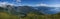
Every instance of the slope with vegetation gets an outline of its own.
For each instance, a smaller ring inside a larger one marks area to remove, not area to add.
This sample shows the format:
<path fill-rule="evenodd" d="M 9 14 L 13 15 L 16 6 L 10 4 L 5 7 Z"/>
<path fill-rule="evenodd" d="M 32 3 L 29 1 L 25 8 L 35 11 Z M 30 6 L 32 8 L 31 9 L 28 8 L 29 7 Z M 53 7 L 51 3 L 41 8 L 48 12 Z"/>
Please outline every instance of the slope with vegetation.
<path fill-rule="evenodd" d="M 26 7 L 28 6 L 25 7 L 21 7 L 19 8 L 22 12 L 27 12 L 28 13 L 26 17 L 20 19 L 60 19 L 60 13 L 50 15 L 46 15 L 41 12 L 38 10 L 34 9 L 30 7 Z M 9 12 L 4 12 L 4 8 L 0 8 L 0 19 L 19 19 L 21 18 L 15 15 L 11 15 L 7 13 Z M 25 8 L 25 11 L 24 10 Z M 26 10 L 27 10 L 28 11 L 26 11 Z M 12 13 L 11 12 L 11 14 L 12 14 Z M 15 14 L 16 14 L 16 13 L 15 12 Z"/>

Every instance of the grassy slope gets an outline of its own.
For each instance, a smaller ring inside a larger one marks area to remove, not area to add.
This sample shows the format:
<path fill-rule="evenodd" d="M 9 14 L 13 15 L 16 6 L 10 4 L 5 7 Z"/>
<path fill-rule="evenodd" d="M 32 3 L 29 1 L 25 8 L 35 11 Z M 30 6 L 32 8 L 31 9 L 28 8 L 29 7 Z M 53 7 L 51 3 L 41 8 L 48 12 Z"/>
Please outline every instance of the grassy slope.
<path fill-rule="evenodd" d="M 4 12 L 0 12 L 0 19 L 18 19 L 18 17 L 16 16 L 10 15 Z"/>
<path fill-rule="evenodd" d="M 18 17 L 13 15 L 10 15 L 5 12 L 0 12 L 0 19 L 18 19 Z M 45 15 L 40 15 L 32 14 L 28 14 L 28 16 L 24 18 L 21 19 L 46 19 Z M 60 15 L 54 15 L 55 17 L 53 18 L 57 19 L 60 19 Z M 48 19 L 52 19 L 53 17 L 50 15 L 48 15 Z"/>

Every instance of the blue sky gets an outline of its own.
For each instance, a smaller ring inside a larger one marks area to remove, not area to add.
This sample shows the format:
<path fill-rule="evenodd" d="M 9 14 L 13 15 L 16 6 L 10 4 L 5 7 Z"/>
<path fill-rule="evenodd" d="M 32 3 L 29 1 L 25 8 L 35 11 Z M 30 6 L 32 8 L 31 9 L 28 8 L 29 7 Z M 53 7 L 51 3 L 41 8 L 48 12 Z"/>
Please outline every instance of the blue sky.
<path fill-rule="evenodd" d="M 41 5 L 46 6 L 46 5 L 50 6 L 54 6 L 55 8 L 55 5 L 59 7 L 60 3 L 60 0 L 18 0 L 18 3 L 17 1 L 16 3 L 17 0 L 0 0 L 0 3 L 5 2 L 12 4 L 19 5 L 24 5 L 35 6 L 40 6 Z"/>
<path fill-rule="evenodd" d="M 18 3 L 17 0 L 0 0 L 0 3 L 3 3 L 3 4 L 14 4 L 14 5 L 21 5 L 21 3 L 20 2 Z M 20 1 L 20 0 L 19 0 Z"/>
<path fill-rule="evenodd" d="M 60 4 L 60 0 L 21 0 L 22 4 L 27 5 L 31 5 L 42 4 L 40 3 L 45 4 L 50 4 L 48 5 L 55 4 Z"/>

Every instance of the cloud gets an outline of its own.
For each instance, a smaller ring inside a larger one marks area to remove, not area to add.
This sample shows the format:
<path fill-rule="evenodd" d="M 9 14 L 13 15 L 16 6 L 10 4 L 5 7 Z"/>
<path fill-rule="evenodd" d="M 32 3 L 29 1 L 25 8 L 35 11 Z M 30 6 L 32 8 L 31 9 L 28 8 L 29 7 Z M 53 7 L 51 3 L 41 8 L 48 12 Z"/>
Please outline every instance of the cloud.
<path fill-rule="evenodd" d="M 6 5 L 10 5 L 13 6 L 14 4 L 7 2 L 0 2 L 0 7 L 6 7 Z"/>
<path fill-rule="evenodd" d="M 14 4 L 7 2 L 0 2 L 0 5 L 14 5 Z"/>
<path fill-rule="evenodd" d="M 50 9 L 49 11 L 53 11 L 60 12 L 60 4 L 50 4 L 52 5 L 44 4 L 38 4 L 35 6 L 43 6 L 50 7 L 54 7 L 54 9 Z"/>
<path fill-rule="evenodd" d="M 48 6 L 55 7 L 60 7 L 60 4 L 52 4 L 54 5 L 50 5 Z"/>
<path fill-rule="evenodd" d="M 36 6 L 42 6 L 53 7 L 60 7 L 60 4 L 50 4 L 52 5 L 44 4 L 36 4 Z"/>
<path fill-rule="evenodd" d="M 49 6 L 46 4 L 36 4 L 36 6 Z"/>

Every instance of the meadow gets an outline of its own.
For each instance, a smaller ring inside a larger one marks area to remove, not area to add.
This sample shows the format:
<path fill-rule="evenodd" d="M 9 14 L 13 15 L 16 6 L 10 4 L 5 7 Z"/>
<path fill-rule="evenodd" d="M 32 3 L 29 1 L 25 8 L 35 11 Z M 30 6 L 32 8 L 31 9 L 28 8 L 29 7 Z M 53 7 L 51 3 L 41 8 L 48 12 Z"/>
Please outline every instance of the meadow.
<path fill-rule="evenodd" d="M 39 15 L 30 13 L 28 14 L 27 15 L 27 16 L 23 18 L 20 18 L 23 19 L 60 19 L 60 15 L 56 14 L 52 15 Z M 15 15 L 10 15 L 5 12 L 0 12 L 0 19 L 20 19 L 19 17 Z"/>

